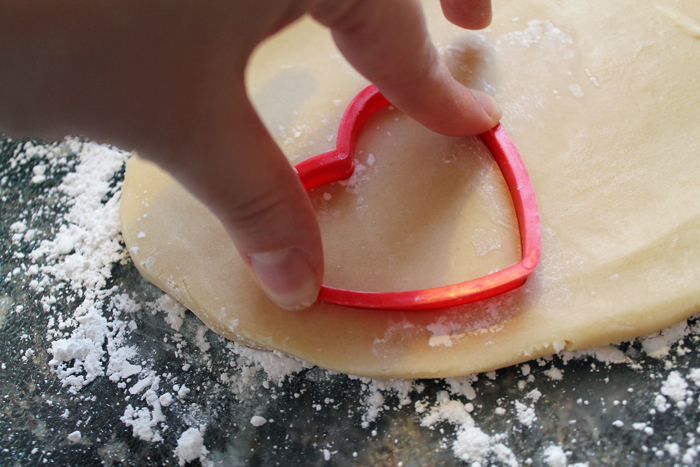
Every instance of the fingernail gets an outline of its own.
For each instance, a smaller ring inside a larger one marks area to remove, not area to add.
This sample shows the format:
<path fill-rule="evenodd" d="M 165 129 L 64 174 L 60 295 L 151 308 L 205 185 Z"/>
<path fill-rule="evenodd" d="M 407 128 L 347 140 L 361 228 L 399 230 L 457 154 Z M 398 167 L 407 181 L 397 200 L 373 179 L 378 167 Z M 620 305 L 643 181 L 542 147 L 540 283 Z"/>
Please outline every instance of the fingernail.
<path fill-rule="evenodd" d="M 498 122 L 502 117 L 502 111 L 497 101 L 487 94 L 479 91 L 472 91 L 474 96 L 481 105 L 485 112 L 491 117 Z"/>
<path fill-rule="evenodd" d="M 250 255 L 252 269 L 256 275 L 261 286 L 267 295 L 279 306 L 284 309 L 293 311 L 307 308 L 315 302 L 318 296 L 320 288 L 320 280 L 314 268 L 310 263 L 307 256 L 300 249 L 292 247 L 276 251 L 259 253 Z"/>

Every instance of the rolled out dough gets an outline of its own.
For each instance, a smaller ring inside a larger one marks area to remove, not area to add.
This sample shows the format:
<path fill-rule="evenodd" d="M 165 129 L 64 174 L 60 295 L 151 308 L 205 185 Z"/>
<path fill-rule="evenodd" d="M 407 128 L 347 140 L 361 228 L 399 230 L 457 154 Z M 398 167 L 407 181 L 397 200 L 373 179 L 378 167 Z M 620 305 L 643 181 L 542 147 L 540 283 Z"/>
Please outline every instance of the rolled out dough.
<path fill-rule="evenodd" d="M 695 314 L 700 303 L 700 13 L 694 0 L 557 2 L 535 0 L 519 2 L 495 1 L 493 27 L 478 33 L 464 31 L 444 21 L 437 2 L 425 3 L 433 38 L 457 80 L 495 95 L 504 109 L 503 123 L 519 149 L 533 181 L 541 213 L 543 239 L 541 265 L 522 288 L 492 299 L 451 309 L 411 312 L 359 310 L 320 303 L 299 313 L 279 309 L 258 290 L 215 217 L 163 172 L 136 157 L 129 162 L 123 191 L 122 220 L 124 238 L 135 263 L 143 275 L 196 313 L 212 330 L 236 341 L 278 350 L 334 371 L 383 378 L 447 377 L 491 370 L 560 351 L 598 346 L 652 333 Z M 359 141 L 358 171 L 351 181 L 318 188 L 312 194 L 322 228 L 327 266 L 326 284 L 366 290 L 410 290 L 464 281 L 503 268 L 519 260 L 517 223 L 504 181 L 490 155 L 476 138 L 450 138 L 432 134 L 395 110 L 386 110 L 369 121 Z M 338 122 L 348 101 L 367 84 L 338 54 L 327 31 L 305 19 L 265 43 L 257 51 L 248 70 L 249 92 L 271 133 L 293 163 L 334 148 Z"/>

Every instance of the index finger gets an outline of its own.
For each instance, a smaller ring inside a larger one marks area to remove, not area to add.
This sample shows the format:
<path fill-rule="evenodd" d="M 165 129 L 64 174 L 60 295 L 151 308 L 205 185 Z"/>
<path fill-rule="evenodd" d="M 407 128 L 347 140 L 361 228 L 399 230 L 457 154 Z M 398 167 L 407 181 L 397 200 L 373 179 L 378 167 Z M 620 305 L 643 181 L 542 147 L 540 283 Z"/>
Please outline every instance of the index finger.
<path fill-rule="evenodd" d="M 467 136 L 481 133 L 490 129 L 496 125 L 501 116 L 500 107 L 492 98 L 484 93 L 467 88 L 452 77 L 446 66 L 439 58 L 438 53 L 430 38 L 420 3 L 416 0 L 357 0 L 346 2 L 334 2 L 320 3 L 313 16 L 323 24 L 331 28 L 335 42 L 348 60 L 358 71 L 375 84 L 394 105 L 433 131 L 450 136 Z"/>
<path fill-rule="evenodd" d="M 455 25 L 468 29 L 482 29 L 490 25 L 492 13 L 490 0 L 441 0 L 441 7 L 446 18 Z"/>

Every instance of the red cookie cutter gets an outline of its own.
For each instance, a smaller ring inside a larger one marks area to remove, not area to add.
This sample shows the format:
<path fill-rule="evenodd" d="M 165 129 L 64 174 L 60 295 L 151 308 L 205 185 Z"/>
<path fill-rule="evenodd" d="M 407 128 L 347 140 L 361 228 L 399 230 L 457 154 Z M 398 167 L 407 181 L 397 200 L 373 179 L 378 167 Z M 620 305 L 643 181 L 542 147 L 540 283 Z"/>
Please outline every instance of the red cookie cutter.
<path fill-rule="evenodd" d="M 521 286 L 536 267 L 540 259 L 541 239 L 539 213 L 532 184 L 521 157 L 505 129 L 500 125 L 479 135 L 494 156 L 509 188 L 514 204 L 519 225 L 523 257 L 519 263 L 483 277 L 454 285 L 422 290 L 399 292 L 374 292 L 352 291 L 326 286 L 321 287 L 319 299 L 327 302 L 351 307 L 392 310 L 421 310 L 455 306 L 492 297 Z M 342 118 L 338 132 L 336 150 L 318 155 L 294 166 L 306 190 L 329 183 L 349 178 L 354 172 L 354 154 L 357 137 L 363 125 L 372 114 L 390 103 L 374 85 L 370 85 L 358 94 L 349 105 Z"/>

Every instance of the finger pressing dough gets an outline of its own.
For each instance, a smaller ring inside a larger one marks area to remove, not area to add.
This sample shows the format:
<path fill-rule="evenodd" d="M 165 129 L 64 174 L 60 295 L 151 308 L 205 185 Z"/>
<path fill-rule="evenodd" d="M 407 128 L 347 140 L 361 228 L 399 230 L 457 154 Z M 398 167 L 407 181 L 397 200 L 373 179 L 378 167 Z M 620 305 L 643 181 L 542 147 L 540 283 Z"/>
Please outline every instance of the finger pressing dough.
<path fill-rule="evenodd" d="M 358 375 L 387 378 L 445 377 L 491 370 L 563 350 L 581 349 L 621 341 L 662 329 L 697 313 L 700 297 L 700 14 L 693 0 L 556 2 L 533 0 L 525 2 L 495 2 L 493 27 L 478 33 L 461 30 L 443 20 L 437 1 L 426 4 L 430 30 L 442 56 L 458 80 L 496 96 L 505 111 L 502 122 L 519 149 L 533 181 L 542 217 L 542 263 L 522 288 L 482 302 L 441 310 L 404 312 L 352 309 L 321 303 L 299 313 L 279 309 L 259 291 L 216 218 L 159 168 L 135 158 L 129 162 L 122 197 L 123 235 L 135 264 L 144 276 L 196 313 L 212 330 L 236 341 L 281 351 L 328 369 Z M 312 195 L 323 233 L 328 285 L 359 290 L 394 291 L 433 287 L 470 280 L 511 265 L 520 260 L 518 228 L 508 190 L 494 160 L 477 138 L 448 138 L 431 133 L 393 108 L 373 116 L 358 139 L 358 169 L 351 180 L 314 189 Z M 305 19 L 263 44 L 256 52 L 247 74 L 250 95 L 269 130 L 293 164 L 332 149 L 341 115 L 353 96 L 368 84 L 342 59 L 326 30 Z"/>

